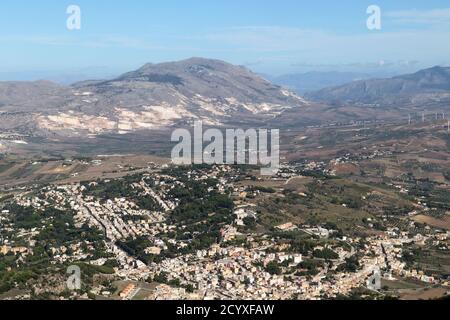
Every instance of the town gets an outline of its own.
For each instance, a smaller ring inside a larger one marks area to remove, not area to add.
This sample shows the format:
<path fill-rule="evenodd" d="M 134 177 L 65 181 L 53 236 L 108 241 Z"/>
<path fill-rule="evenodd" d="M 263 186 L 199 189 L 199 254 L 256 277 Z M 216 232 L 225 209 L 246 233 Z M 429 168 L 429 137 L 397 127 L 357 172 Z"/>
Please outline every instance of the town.
<path fill-rule="evenodd" d="M 347 194 L 342 200 L 336 190 L 346 180 L 337 176 L 336 168 L 343 165 L 390 155 L 390 152 L 376 151 L 371 154 L 356 156 L 348 154 L 327 162 L 305 161 L 282 165 L 277 176 L 269 177 L 259 175 L 257 167 L 236 165 L 152 166 L 151 170 L 118 178 L 17 190 L 2 202 L 1 215 L 0 293 L 10 298 L 52 297 L 62 299 L 176 300 L 253 299 L 298 300 L 339 299 L 355 297 L 383 299 L 399 297 L 398 283 L 410 283 L 409 287 L 423 288 L 442 296 L 448 292 L 449 279 L 446 273 L 415 263 L 414 256 L 423 248 L 448 254 L 450 230 L 421 224 L 413 219 L 433 211 L 422 198 L 409 196 L 411 185 L 388 184 L 384 189 L 347 185 Z M 69 291 L 65 285 L 67 267 L 77 265 L 81 269 L 83 287 L 76 291 Z M 395 197 L 401 203 L 402 213 L 376 208 L 382 197 Z M 384 287 L 373 289 L 368 281 L 379 270 Z M 320 215 L 322 208 L 340 215 L 335 219 Z M 345 221 L 353 214 L 352 227 Z M 349 196 L 349 190 L 358 190 L 359 194 Z M 332 197 L 326 190 L 335 190 Z"/>

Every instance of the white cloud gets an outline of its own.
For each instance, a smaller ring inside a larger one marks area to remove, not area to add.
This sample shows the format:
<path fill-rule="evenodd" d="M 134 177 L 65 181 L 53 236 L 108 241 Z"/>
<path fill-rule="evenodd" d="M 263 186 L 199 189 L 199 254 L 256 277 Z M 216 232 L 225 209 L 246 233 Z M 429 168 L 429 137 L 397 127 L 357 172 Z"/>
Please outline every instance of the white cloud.
<path fill-rule="evenodd" d="M 443 9 L 421 10 L 417 10 L 417 9 L 397 11 L 386 12 L 386 16 L 396 22 L 403 24 L 421 24 L 437 26 L 442 25 L 446 26 L 450 25 L 450 8 L 441 8 Z"/>
<path fill-rule="evenodd" d="M 362 22 L 360 32 L 347 34 L 326 30 L 279 26 L 243 26 L 213 30 L 207 32 L 184 36 L 181 30 L 179 35 L 172 35 L 169 39 L 156 36 L 128 37 L 121 35 L 99 35 L 81 36 L 74 34 L 55 36 L 0 36 L 0 43 L 18 43 L 87 48 L 82 52 L 91 54 L 91 48 L 111 48 L 112 52 L 123 48 L 132 55 L 138 50 L 143 50 L 140 59 L 151 59 L 153 52 L 157 52 L 159 61 L 174 57 L 207 56 L 227 60 L 234 63 L 252 65 L 264 71 L 264 65 L 276 68 L 299 65 L 332 66 L 359 66 L 363 68 L 400 66 L 411 67 L 414 61 L 414 68 L 419 60 L 424 65 L 449 63 L 450 45 L 450 28 L 435 27 L 431 28 L 408 28 L 391 30 L 387 26 L 381 31 L 369 31 Z M 450 9 L 424 11 L 407 11 L 385 12 L 391 21 L 413 21 L 420 23 L 440 21 L 439 27 L 450 18 Z"/>
<path fill-rule="evenodd" d="M 224 49 L 245 52 L 274 53 L 300 57 L 310 56 L 312 60 L 320 60 L 324 62 L 328 60 L 355 61 L 406 60 L 422 60 L 425 55 L 432 59 L 434 55 L 447 56 L 450 52 L 450 31 L 410 30 L 371 32 L 364 30 L 358 34 L 341 34 L 319 30 L 308 30 L 297 28 L 274 26 L 249 26 L 220 30 L 210 33 L 188 38 L 193 41 Z"/>

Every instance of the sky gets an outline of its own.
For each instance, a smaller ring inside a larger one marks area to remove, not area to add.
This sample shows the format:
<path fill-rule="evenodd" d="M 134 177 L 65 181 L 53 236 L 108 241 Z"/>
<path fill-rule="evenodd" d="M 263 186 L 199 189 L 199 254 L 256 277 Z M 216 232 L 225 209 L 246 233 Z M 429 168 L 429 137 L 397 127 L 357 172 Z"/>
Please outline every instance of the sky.
<path fill-rule="evenodd" d="M 425 67 L 450 64 L 450 2 L 446 0 L 369 0 L 316 0 L 312 1 L 290 0 L 150 0 L 71 0 L 1 0 L 0 5 L 0 80 L 38 77 L 47 73 L 67 77 L 85 74 L 91 76 L 103 77 L 135 69 L 144 64 L 185 59 L 193 56 L 219 59 L 248 67 L 256 72 L 274 75 L 312 71 L 350 71 L 372 73 L 413 71 Z M 69 30 L 66 25 L 69 15 L 66 11 L 69 5 L 77 5 L 81 10 L 81 30 Z M 371 4 L 381 8 L 381 30 L 368 30 L 366 22 L 369 17 L 367 9 Z"/>

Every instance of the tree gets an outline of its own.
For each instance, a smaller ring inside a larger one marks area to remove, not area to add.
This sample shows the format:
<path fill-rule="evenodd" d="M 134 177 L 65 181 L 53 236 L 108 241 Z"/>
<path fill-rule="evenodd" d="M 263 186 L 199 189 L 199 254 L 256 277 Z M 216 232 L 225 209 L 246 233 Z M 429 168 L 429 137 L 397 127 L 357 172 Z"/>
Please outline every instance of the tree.
<path fill-rule="evenodd" d="M 282 271 L 280 267 L 277 262 L 273 261 L 267 264 L 266 269 L 267 272 L 272 275 L 279 275 L 283 272 Z"/>

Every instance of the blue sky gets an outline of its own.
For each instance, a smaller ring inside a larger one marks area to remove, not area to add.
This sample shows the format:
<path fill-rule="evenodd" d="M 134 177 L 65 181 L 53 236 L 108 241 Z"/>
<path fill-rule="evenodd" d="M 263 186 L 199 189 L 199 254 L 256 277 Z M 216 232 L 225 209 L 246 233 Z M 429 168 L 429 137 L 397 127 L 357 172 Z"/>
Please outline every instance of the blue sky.
<path fill-rule="evenodd" d="M 221 59 L 237 64 L 245 65 L 258 72 L 276 74 L 317 70 L 340 70 L 366 72 L 413 70 L 434 65 L 450 65 L 450 5 L 449 1 L 427 0 L 388 0 L 384 1 L 374 0 L 309 1 L 291 0 L 148 0 L 75 0 L 71 1 L 59 0 L 2 0 L 0 4 L 0 73 L 11 75 L 15 73 L 28 74 L 32 71 L 116 73 L 136 68 L 145 63 L 176 60 L 197 56 Z M 382 30 L 371 31 L 366 28 L 366 8 L 374 3 L 382 9 Z M 66 8 L 73 3 L 81 8 L 81 30 L 69 31 L 66 27 Z"/>

